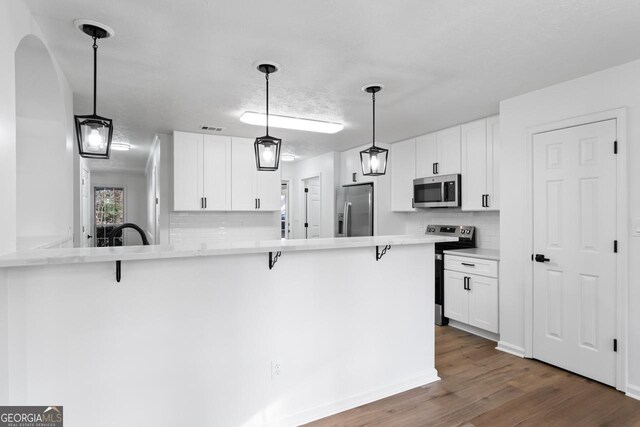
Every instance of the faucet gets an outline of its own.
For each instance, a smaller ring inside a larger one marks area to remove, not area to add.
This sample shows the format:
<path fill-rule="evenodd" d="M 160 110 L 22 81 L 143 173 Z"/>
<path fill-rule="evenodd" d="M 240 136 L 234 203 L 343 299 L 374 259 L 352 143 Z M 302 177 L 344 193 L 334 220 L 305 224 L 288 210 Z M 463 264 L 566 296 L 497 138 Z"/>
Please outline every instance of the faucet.
<path fill-rule="evenodd" d="M 108 246 L 114 246 L 114 240 L 117 233 L 123 229 L 128 228 L 132 228 L 136 230 L 140 235 L 144 246 L 145 245 L 150 245 L 145 233 L 138 225 L 131 223 L 126 223 L 114 228 L 109 234 L 108 239 Z"/>

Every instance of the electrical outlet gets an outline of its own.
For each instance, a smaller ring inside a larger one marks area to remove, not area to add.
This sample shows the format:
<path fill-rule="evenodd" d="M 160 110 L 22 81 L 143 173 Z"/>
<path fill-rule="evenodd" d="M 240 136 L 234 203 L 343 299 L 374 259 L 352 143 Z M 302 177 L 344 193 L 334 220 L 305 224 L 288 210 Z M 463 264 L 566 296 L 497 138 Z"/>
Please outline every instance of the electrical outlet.
<path fill-rule="evenodd" d="M 279 361 L 272 361 L 271 364 L 271 376 L 272 380 L 274 380 L 278 378 L 282 375 L 282 363 Z"/>

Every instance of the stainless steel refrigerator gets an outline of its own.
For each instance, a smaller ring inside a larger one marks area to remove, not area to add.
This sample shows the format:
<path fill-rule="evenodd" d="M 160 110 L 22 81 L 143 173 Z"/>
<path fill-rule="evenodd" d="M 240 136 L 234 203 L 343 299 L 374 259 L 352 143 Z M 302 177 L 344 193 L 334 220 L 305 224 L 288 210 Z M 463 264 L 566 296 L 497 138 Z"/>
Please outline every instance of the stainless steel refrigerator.
<path fill-rule="evenodd" d="M 337 191 L 336 216 L 336 237 L 373 236 L 373 183 L 364 183 L 360 184 L 345 185 Z"/>

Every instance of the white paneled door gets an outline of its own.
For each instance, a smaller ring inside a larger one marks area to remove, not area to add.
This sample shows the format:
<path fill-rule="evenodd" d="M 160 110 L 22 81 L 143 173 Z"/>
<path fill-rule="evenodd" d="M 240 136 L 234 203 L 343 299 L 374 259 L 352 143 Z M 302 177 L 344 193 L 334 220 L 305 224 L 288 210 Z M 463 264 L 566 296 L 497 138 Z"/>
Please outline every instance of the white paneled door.
<path fill-rule="evenodd" d="M 610 120 L 533 135 L 533 238 L 535 255 L 533 278 L 533 357 L 543 361 L 610 385 L 615 385 L 616 363 L 614 344 L 616 329 L 616 256 L 614 249 L 616 234 L 616 161 L 613 144 L 616 139 L 616 120 Z"/>

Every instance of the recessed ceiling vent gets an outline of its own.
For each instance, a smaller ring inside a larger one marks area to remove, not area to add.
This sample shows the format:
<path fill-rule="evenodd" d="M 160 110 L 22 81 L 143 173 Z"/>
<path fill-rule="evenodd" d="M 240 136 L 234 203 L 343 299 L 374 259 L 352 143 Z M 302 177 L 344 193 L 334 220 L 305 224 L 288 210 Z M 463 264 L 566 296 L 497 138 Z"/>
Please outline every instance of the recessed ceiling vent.
<path fill-rule="evenodd" d="M 223 131 L 224 128 L 220 127 L 213 126 L 209 126 L 203 125 L 200 129 L 202 130 L 214 132 L 218 132 Z"/>

